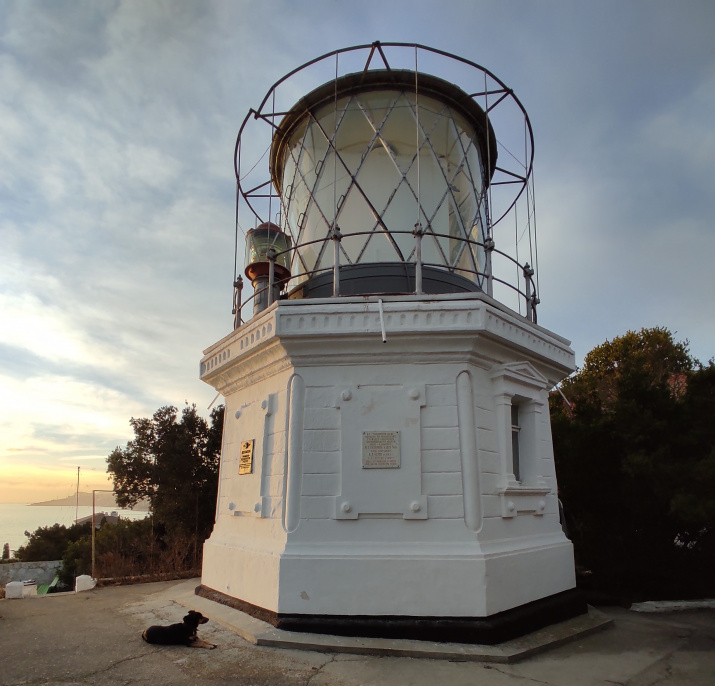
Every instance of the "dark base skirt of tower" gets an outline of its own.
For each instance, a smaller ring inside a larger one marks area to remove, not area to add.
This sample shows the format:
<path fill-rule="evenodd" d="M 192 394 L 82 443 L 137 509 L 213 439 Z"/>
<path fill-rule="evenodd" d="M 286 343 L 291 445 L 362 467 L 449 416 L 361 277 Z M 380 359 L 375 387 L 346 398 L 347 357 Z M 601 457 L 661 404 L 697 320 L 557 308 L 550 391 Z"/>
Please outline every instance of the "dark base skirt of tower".
<path fill-rule="evenodd" d="M 288 614 L 275 613 L 201 585 L 196 588 L 197 595 L 236 609 L 272 625 L 277 628 L 288 631 L 359 637 L 420 640 L 424 641 L 492 645 L 520 637 L 555 623 L 567 620 L 587 612 L 587 605 L 581 593 L 576 588 L 486 617 L 463 617 L 361 616 Z"/>

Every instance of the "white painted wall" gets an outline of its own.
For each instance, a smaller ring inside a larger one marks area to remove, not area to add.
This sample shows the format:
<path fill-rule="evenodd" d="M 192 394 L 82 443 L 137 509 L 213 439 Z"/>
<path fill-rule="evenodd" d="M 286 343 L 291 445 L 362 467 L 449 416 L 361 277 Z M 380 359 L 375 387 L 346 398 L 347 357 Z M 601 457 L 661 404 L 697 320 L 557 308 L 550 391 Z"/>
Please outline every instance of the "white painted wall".
<path fill-rule="evenodd" d="M 204 549 L 203 585 L 267 609 L 284 613 L 355 615 L 486 616 L 574 587 L 573 552 L 559 525 L 554 465 L 548 409 L 548 391 L 573 369 L 573 353 L 565 340 L 528 321 L 482 294 L 382 298 L 387 339 L 383 344 L 376 297 L 280 301 L 207 350 L 201 364 L 201 378 L 225 395 L 226 412 L 216 526 Z M 363 469 L 362 433 L 378 431 L 400 432 L 400 469 Z M 517 483 L 511 468 L 510 402 L 524 408 L 522 483 Z M 238 475 L 239 443 L 254 439 L 254 473 Z"/>

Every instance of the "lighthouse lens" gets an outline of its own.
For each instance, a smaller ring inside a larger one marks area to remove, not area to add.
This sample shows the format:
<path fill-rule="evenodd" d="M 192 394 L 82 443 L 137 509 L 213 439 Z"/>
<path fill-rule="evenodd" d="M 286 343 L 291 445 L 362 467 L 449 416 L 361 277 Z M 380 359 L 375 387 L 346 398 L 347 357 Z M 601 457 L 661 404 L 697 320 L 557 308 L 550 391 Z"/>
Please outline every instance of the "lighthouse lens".
<path fill-rule="evenodd" d="M 454 272 L 481 286 L 483 267 L 482 241 L 486 224 L 482 162 L 477 131 L 464 115 L 447 102 L 409 90 L 396 88 L 350 93 L 308 111 L 283 144 L 281 189 L 282 204 L 287 226 L 298 246 L 292 273 L 306 275 L 333 266 L 334 253 L 327 235 L 335 223 L 341 231 L 341 263 L 352 265 L 385 262 L 410 262 L 415 260 L 415 238 L 411 232 L 418 222 L 425 231 L 421 247 L 423 263 Z"/>

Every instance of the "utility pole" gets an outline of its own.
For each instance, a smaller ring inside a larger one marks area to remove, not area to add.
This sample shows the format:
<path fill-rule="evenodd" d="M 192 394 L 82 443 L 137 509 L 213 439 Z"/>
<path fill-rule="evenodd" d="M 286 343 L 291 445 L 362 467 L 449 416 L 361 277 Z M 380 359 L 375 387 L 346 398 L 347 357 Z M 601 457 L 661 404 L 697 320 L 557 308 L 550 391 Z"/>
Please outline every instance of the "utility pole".
<path fill-rule="evenodd" d="M 80 474 L 80 466 L 78 466 L 77 469 L 77 476 L 76 499 L 76 510 L 75 523 L 77 523 L 78 519 L 78 506 L 79 496 Z"/>

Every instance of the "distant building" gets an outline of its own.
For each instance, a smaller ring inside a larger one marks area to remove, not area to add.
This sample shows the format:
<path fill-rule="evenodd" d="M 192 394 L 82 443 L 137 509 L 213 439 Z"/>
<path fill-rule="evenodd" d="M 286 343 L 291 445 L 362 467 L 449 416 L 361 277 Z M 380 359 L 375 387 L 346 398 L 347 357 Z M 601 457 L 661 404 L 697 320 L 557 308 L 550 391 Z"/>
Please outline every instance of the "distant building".
<path fill-rule="evenodd" d="M 103 512 L 98 512 L 93 515 L 89 515 L 76 520 L 76 524 L 83 524 L 91 522 L 94 516 L 94 524 L 96 529 L 99 529 L 103 523 L 112 524 L 117 524 L 121 518 L 116 511 L 112 511 L 109 515 Z"/>

